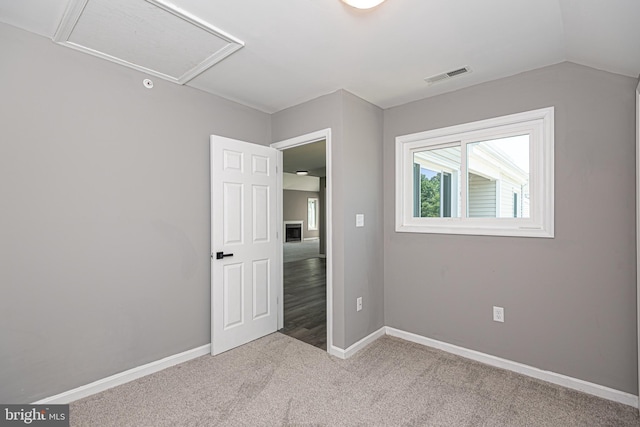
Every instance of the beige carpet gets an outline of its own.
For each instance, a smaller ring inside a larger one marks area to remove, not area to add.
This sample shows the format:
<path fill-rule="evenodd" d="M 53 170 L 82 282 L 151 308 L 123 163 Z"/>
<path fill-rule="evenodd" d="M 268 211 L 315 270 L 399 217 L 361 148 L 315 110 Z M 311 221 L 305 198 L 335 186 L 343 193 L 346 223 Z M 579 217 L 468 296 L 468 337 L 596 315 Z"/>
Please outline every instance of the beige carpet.
<path fill-rule="evenodd" d="M 640 426 L 640 420 L 634 408 L 604 400 L 391 337 L 383 337 L 347 360 L 339 360 L 316 348 L 279 333 L 275 333 L 216 357 L 205 356 L 70 404 L 71 426 L 419 426 Z"/>

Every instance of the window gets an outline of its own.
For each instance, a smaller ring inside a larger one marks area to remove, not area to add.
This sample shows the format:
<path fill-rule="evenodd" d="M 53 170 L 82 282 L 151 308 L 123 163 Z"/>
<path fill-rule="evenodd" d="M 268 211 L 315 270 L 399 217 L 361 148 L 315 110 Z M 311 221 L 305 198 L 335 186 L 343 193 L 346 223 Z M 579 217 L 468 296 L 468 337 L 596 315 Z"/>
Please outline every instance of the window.
<path fill-rule="evenodd" d="M 308 230 L 318 230 L 318 198 L 308 198 L 308 216 L 307 220 Z"/>
<path fill-rule="evenodd" d="M 553 132 L 554 108 L 543 109 L 403 136 L 396 137 L 396 232 L 407 232 L 535 237 L 554 237 L 553 208 L 554 137 Z"/>

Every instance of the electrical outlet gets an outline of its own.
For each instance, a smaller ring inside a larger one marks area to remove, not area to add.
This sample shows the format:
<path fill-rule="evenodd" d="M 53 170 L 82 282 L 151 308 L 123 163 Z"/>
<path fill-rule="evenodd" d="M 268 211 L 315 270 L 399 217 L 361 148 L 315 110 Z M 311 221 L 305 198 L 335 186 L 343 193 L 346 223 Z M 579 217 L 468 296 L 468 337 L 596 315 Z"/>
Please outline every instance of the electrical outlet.
<path fill-rule="evenodd" d="M 499 307 L 493 306 L 493 320 L 497 322 L 504 322 L 504 309 L 503 307 Z"/>
<path fill-rule="evenodd" d="M 357 299 L 356 308 L 357 311 L 361 311 L 362 309 L 362 297 L 358 297 Z"/>

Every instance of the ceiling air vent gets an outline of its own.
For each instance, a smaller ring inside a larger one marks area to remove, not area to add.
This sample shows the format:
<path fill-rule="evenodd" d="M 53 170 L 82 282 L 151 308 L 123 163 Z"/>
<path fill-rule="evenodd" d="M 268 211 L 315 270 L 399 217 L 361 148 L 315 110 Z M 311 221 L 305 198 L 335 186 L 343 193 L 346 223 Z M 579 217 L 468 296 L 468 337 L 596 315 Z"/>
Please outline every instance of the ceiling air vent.
<path fill-rule="evenodd" d="M 428 85 L 431 85 L 442 82 L 461 75 L 471 72 L 471 68 L 467 66 L 455 70 L 436 75 L 431 77 L 424 78 Z"/>

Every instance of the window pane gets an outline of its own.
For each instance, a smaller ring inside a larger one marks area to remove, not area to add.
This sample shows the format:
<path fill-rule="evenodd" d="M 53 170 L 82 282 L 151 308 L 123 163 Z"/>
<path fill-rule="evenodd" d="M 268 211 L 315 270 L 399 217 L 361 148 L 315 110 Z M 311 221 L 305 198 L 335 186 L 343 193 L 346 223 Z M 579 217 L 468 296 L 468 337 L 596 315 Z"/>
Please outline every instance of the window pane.
<path fill-rule="evenodd" d="M 467 202 L 468 217 L 503 218 L 529 218 L 530 195 L 529 190 L 529 135 L 516 136 L 467 144 L 467 164 L 468 168 L 467 179 L 468 189 Z"/>
<path fill-rule="evenodd" d="M 415 152 L 413 158 L 414 165 L 413 186 L 414 202 L 413 217 L 459 217 L 460 197 L 459 181 L 460 173 L 460 146 L 440 148 Z"/>
<path fill-rule="evenodd" d="M 308 230 L 318 230 L 318 199 L 314 198 L 308 198 L 308 227 L 307 225 Z"/>

